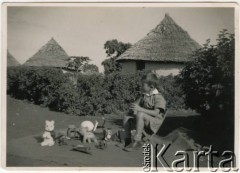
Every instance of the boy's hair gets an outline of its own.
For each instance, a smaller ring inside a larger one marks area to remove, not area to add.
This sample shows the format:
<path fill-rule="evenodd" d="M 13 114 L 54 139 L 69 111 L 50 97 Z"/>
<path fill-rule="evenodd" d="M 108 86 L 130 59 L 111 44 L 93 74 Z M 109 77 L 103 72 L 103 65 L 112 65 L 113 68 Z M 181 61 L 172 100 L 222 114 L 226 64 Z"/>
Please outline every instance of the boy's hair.
<path fill-rule="evenodd" d="M 152 87 L 157 88 L 158 88 L 159 83 L 158 80 L 157 75 L 151 72 L 147 73 L 142 79 L 142 83 L 145 83 Z"/>

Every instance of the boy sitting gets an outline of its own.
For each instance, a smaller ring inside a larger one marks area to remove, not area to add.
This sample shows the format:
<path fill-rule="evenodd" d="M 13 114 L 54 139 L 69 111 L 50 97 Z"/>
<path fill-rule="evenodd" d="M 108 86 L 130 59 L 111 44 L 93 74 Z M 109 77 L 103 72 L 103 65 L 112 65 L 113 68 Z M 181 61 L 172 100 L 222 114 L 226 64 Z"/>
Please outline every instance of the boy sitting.
<path fill-rule="evenodd" d="M 143 92 L 141 96 L 136 102 L 131 105 L 130 110 L 133 110 L 127 114 L 129 115 L 125 115 L 123 120 L 123 124 L 125 131 L 125 145 L 124 150 L 127 151 L 131 151 L 135 148 L 141 147 L 141 144 L 142 134 L 145 126 L 149 126 L 152 131 L 157 131 L 161 124 L 162 124 L 163 118 L 164 113 L 166 108 L 166 102 L 164 98 L 161 94 L 157 89 L 158 84 L 158 80 L 157 76 L 153 73 L 149 73 L 143 78 L 142 83 L 142 88 L 144 92 Z M 131 142 L 131 120 L 133 120 L 135 125 L 136 125 L 136 134 L 135 134 L 133 142 Z"/>

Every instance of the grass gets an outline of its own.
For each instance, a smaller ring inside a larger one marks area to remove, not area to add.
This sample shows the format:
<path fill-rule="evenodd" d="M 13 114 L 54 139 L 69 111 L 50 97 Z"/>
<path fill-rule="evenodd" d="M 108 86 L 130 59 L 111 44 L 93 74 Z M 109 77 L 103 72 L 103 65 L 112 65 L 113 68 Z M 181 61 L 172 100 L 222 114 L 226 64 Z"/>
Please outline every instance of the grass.
<path fill-rule="evenodd" d="M 80 141 L 75 141 L 66 146 L 59 147 L 58 145 L 51 148 L 45 147 L 40 147 L 36 139 L 36 135 L 41 136 L 44 130 L 45 120 L 55 120 L 56 129 L 66 129 L 70 123 L 79 126 L 82 121 L 87 119 L 93 121 L 98 120 L 102 124 L 102 117 L 88 117 L 72 116 L 59 112 L 49 111 L 48 108 L 44 108 L 21 100 L 17 100 L 8 96 L 7 99 L 7 165 L 10 166 L 98 166 L 137 167 L 142 166 L 143 156 L 141 150 L 136 152 L 128 153 L 122 151 L 122 148 L 117 148 L 114 143 L 109 145 L 107 151 L 102 151 L 95 149 L 93 144 L 89 144 L 93 149 L 93 156 L 71 151 L 71 144 L 80 144 Z M 189 134 L 197 143 L 209 146 L 211 143 L 215 149 L 222 150 L 231 147 L 232 143 L 230 131 L 225 131 L 225 134 L 221 134 L 229 141 L 220 142 L 222 141 L 222 136 L 219 136 L 214 128 L 207 124 L 202 117 L 194 112 L 185 111 L 179 112 L 170 110 L 168 116 L 157 134 L 162 137 L 166 136 L 176 129 L 183 127 L 194 133 Z M 106 119 L 106 126 L 115 130 L 122 128 L 122 120 L 121 116 L 112 114 L 113 115 L 105 115 Z M 174 145 L 179 149 L 185 145 L 180 141 Z M 229 138 L 225 137 L 229 134 Z"/>

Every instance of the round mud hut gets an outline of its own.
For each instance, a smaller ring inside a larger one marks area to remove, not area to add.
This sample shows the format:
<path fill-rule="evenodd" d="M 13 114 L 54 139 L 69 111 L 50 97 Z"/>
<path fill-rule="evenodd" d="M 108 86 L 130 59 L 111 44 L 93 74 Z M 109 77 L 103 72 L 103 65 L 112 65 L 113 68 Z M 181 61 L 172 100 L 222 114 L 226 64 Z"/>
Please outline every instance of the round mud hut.
<path fill-rule="evenodd" d="M 116 59 L 122 64 L 122 73 L 133 73 L 139 70 L 151 70 L 156 72 L 160 76 L 166 76 L 171 74 L 176 76 L 183 67 L 185 63 L 192 60 L 191 56 L 192 52 L 201 47 L 198 43 L 189 36 L 189 34 L 178 25 L 175 22 L 169 15 L 170 14 L 165 14 L 164 18 L 159 25 L 158 25 L 152 30 L 143 38 L 136 43 Z"/>

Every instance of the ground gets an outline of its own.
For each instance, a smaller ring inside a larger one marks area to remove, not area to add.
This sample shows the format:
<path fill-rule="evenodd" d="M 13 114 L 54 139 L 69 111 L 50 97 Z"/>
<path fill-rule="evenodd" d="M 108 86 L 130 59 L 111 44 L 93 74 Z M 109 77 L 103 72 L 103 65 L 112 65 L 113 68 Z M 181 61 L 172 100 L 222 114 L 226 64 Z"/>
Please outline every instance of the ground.
<path fill-rule="evenodd" d="M 82 121 L 87 119 L 93 121 L 97 119 L 101 121 L 101 117 L 97 117 L 91 116 L 85 117 L 68 115 L 60 112 L 49 111 L 48 108 L 43 108 L 37 105 L 32 104 L 25 101 L 15 99 L 8 96 L 7 99 L 7 166 L 11 167 L 24 166 L 57 166 L 86 167 L 142 167 L 143 159 L 143 151 L 142 149 L 128 153 L 122 150 L 122 147 L 116 146 L 117 142 L 109 142 L 108 146 L 106 150 L 102 150 L 95 148 L 94 144 L 86 144 L 92 148 L 92 155 L 74 151 L 71 151 L 73 145 L 80 144 L 82 143 L 78 140 L 72 140 L 68 142 L 68 145 L 62 146 L 55 145 L 52 147 L 41 147 L 39 141 L 44 129 L 45 120 L 55 120 L 56 130 L 65 130 L 69 124 L 74 124 L 78 127 Z M 201 138 L 201 134 L 198 133 L 199 129 L 200 116 L 194 112 L 184 111 L 179 112 L 173 111 L 169 111 L 169 114 L 160 130 L 158 134 L 160 136 L 165 136 L 167 135 L 176 129 L 184 127 L 187 131 L 188 135 L 194 139 L 197 142 L 204 144 L 204 140 Z M 179 137 L 172 146 L 171 150 L 166 154 L 167 160 L 172 161 L 174 152 L 180 149 L 188 149 L 188 145 L 186 140 Z M 106 119 L 106 126 L 115 130 L 122 128 L 122 120 L 121 116 L 112 114 L 113 115 L 105 115 Z M 101 134 L 101 129 L 98 129 L 98 133 Z M 206 161 L 202 165 L 206 165 Z"/>

